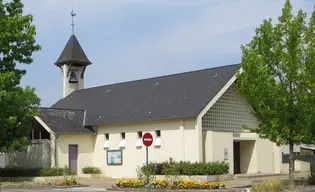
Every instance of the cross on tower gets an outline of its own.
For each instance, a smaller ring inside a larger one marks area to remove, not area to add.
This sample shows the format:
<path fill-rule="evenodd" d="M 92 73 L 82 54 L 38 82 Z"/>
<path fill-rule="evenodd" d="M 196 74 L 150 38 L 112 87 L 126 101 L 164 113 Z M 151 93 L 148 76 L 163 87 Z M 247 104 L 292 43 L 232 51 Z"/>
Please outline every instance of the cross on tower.
<path fill-rule="evenodd" d="M 73 9 L 72 7 L 71 17 L 72 15 L 72 25 L 71 23 L 72 27 L 72 32 L 74 36 L 74 25 L 75 27 L 74 22 L 74 18 L 76 15 L 76 14 Z"/>

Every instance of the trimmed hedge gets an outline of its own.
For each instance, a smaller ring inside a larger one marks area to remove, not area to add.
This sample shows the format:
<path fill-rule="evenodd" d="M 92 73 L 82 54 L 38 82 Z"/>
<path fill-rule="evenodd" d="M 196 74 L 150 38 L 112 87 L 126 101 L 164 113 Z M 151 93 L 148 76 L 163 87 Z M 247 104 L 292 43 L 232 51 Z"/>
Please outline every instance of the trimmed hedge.
<path fill-rule="evenodd" d="M 39 168 L 0 168 L 0 177 L 36 177 L 40 176 L 40 173 L 41 169 Z"/>
<path fill-rule="evenodd" d="M 73 175 L 73 174 L 69 168 L 43 168 L 45 169 L 37 168 L 0 168 L 0 177 L 40 177 L 58 176 L 69 175 Z"/>
<path fill-rule="evenodd" d="M 41 169 L 40 174 L 40 176 L 46 177 L 47 176 L 57 176 L 70 175 L 74 175 L 69 168 L 65 167 L 66 168 L 49 168 Z"/>
<path fill-rule="evenodd" d="M 197 163 L 186 162 L 182 161 L 178 162 L 170 160 L 171 161 L 167 161 L 160 163 L 156 163 L 150 162 L 149 165 L 149 172 L 154 175 L 221 175 L 229 173 L 229 164 L 225 162 L 219 162 L 201 163 L 195 162 Z M 142 173 L 146 173 L 146 164 L 139 168 Z"/>
<path fill-rule="evenodd" d="M 95 167 L 86 167 L 82 169 L 82 172 L 85 174 L 100 174 L 101 172 L 99 168 Z"/>

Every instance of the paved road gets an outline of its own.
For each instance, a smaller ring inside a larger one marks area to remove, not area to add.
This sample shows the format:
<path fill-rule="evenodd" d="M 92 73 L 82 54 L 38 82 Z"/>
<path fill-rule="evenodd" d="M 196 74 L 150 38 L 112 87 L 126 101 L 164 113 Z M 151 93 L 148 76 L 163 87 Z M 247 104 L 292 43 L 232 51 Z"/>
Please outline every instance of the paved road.
<path fill-rule="evenodd" d="M 95 188 L 83 187 L 85 188 L 80 188 L 62 189 L 3 189 L 1 190 L 0 188 L 0 192 L 31 192 L 29 191 L 36 192 L 104 192 L 107 190 L 105 189 Z"/>

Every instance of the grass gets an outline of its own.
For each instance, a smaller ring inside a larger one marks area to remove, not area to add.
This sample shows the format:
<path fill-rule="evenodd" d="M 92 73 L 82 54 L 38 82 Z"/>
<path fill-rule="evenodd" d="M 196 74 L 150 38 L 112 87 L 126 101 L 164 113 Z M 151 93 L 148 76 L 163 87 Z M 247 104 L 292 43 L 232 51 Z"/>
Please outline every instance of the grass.
<path fill-rule="evenodd" d="M 255 192 L 280 192 L 284 191 L 284 189 L 280 181 L 281 180 L 266 180 L 261 184 L 256 184 L 252 186 L 252 191 Z"/>
<path fill-rule="evenodd" d="M 0 186 L 4 188 L 12 187 L 16 188 L 27 187 L 31 187 L 44 186 L 47 184 L 43 183 L 34 182 L 24 181 L 18 181 L 16 182 L 0 182 Z"/>

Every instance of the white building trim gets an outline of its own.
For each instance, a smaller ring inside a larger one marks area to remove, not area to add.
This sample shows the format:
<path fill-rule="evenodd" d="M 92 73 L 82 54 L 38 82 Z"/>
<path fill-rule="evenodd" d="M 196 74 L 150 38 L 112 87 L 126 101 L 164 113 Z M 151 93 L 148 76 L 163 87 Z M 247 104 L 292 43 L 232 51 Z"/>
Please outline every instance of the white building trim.
<path fill-rule="evenodd" d="M 38 116 L 33 117 L 47 130 L 50 134 L 54 135 L 55 133 L 47 126 L 45 122 L 41 120 Z"/>
<path fill-rule="evenodd" d="M 49 128 L 45 122 L 40 119 L 40 117 L 36 116 L 35 117 L 33 117 L 37 120 L 36 121 L 40 123 L 43 127 L 45 129 L 50 133 L 50 140 L 51 148 L 50 146 L 51 150 L 50 153 L 51 163 L 51 167 L 53 167 L 57 166 L 56 157 L 57 153 L 56 155 L 56 134 Z"/>
<path fill-rule="evenodd" d="M 202 131 L 202 118 L 209 110 L 218 100 L 226 91 L 235 81 L 237 79 L 236 75 L 239 71 L 241 74 L 243 70 L 241 67 L 232 77 L 221 89 L 213 98 L 202 110 L 197 116 L 196 121 L 195 128 L 198 132 L 198 146 L 200 146 L 199 149 L 199 161 L 202 162 L 203 162 L 204 158 L 203 149 L 203 145 L 202 140 L 203 142 Z"/>
<path fill-rule="evenodd" d="M 202 118 L 208 111 L 216 102 L 226 91 L 235 81 L 237 79 L 236 74 L 232 76 L 232 77 L 221 89 L 208 104 L 204 107 L 202 111 L 198 114 L 197 119 L 202 119 Z M 244 70 L 240 69 L 239 72 L 241 72 Z"/>

